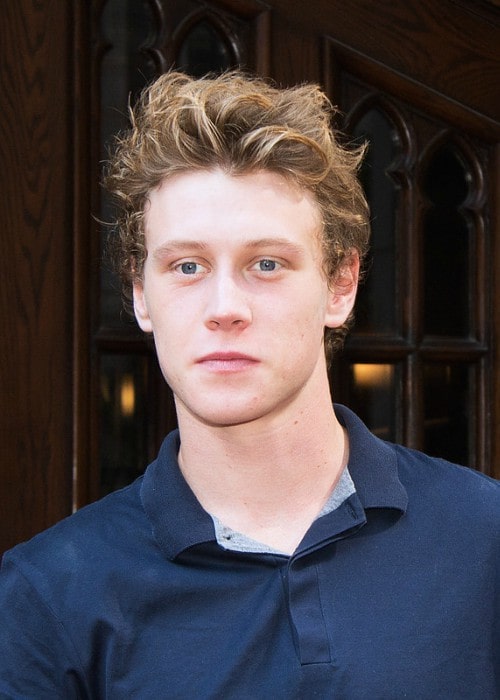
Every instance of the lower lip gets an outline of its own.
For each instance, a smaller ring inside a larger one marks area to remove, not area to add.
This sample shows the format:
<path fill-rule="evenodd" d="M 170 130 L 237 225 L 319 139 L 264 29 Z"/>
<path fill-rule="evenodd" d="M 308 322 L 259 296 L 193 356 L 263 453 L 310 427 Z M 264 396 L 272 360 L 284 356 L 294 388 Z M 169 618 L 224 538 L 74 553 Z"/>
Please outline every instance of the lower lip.
<path fill-rule="evenodd" d="M 233 359 L 216 359 L 204 360 L 199 363 L 203 368 L 211 372 L 220 373 L 234 373 L 243 371 L 255 366 L 256 366 L 257 362 L 247 358 L 235 358 Z"/>

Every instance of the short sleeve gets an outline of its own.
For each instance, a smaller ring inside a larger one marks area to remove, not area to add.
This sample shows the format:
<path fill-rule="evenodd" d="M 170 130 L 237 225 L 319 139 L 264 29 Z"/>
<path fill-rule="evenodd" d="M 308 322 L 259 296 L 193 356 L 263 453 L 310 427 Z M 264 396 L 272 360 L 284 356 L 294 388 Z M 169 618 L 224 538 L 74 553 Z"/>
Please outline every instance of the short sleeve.
<path fill-rule="evenodd" d="M 23 698 L 41 700 L 63 698 L 67 700 L 87 697 L 76 664 L 71 661 L 68 651 L 71 646 L 67 639 L 67 634 L 51 609 L 43 600 L 33 582 L 29 581 L 16 564 L 15 555 L 5 554 L 0 573 L 0 607 L 1 613 L 0 636 L 0 696 L 2 700 Z"/>

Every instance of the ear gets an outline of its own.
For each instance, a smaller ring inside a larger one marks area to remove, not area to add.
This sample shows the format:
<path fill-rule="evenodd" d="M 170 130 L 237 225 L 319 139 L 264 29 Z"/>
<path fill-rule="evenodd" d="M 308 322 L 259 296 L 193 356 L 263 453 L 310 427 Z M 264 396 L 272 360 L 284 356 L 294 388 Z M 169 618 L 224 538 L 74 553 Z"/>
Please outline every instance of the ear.
<path fill-rule="evenodd" d="M 134 313 L 138 324 L 142 331 L 147 333 L 151 333 L 153 329 L 146 302 L 143 284 L 142 281 L 137 279 L 133 283 L 133 299 Z"/>
<path fill-rule="evenodd" d="M 329 294 L 325 319 L 325 326 L 331 328 L 336 328 L 342 326 L 346 321 L 351 313 L 354 306 L 358 285 L 360 265 L 358 252 L 353 249 L 350 254 L 346 256 L 335 276 L 330 282 L 328 295 Z"/>

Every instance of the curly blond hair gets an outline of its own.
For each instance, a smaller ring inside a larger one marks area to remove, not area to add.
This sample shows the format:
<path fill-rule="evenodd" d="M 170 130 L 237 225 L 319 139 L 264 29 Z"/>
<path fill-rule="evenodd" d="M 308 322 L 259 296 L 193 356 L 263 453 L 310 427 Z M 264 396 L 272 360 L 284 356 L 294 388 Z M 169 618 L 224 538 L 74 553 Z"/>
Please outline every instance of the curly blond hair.
<path fill-rule="evenodd" d="M 135 107 L 130 110 L 131 129 L 117 137 L 112 157 L 108 165 L 104 182 L 117 204 L 116 236 L 112 236 L 115 262 L 124 284 L 124 291 L 130 295 L 132 282 L 142 276 L 145 258 L 144 213 L 149 193 L 172 175 L 188 171 L 221 168 L 234 175 L 265 169 L 282 175 L 313 194 L 321 213 L 325 271 L 333 281 L 355 249 L 362 260 L 366 253 L 369 236 L 369 216 L 367 204 L 357 174 L 364 148 L 345 148 L 331 126 L 335 109 L 318 85 L 310 84 L 281 89 L 262 79 L 235 72 L 195 79 L 178 72 L 169 72 L 161 76 L 143 92 Z M 348 324 L 340 329 L 327 329 L 325 337 L 330 350 L 341 346 Z"/>

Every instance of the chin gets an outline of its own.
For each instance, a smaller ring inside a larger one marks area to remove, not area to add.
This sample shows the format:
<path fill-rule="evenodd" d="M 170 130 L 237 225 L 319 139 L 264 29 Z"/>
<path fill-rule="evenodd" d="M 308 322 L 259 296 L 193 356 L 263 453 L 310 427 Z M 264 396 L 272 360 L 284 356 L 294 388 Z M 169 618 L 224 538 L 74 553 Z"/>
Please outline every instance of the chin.
<path fill-rule="evenodd" d="M 248 402 L 243 406 L 230 406 L 227 401 L 224 405 L 216 406 L 199 406 L 178 402 L 178 413 L 188 415 L 196 421 L 209 427 L 219 428 L 232 427 L 248 424 L 258 420 L 266 415 L 266 411 L 264 407 L 254 407 L 250 409 Z"/>
<path fill-rule="evenodd" d="M 211 412 L 197 416 L 197 418 L 207 426 L 217 428 L 227 428 L 240 426 L 249 424 L 258 420 L 263 416 L 259 413 L 255 413 L 231 411 L 223 411 L 219 412 Z"/>
<path fill-rule="evenodd" d="M 280 420 L 297 398 L 297 392 L 284 391 L 275 393 L 271 396 L 262 386 L 262 393 L 258 394 L 253 386 L 249 392 L 241 389 L 222 392 L 213 392 L 211 398 L 208 393 L 203 396 L 197 396 L 193 393 L 176 396 L 176 404 L 179 417 L 183 415 L 203 425 L 220 428 L 241 426 L 251 424 L 263 420 L 272 423 L 274 418 Z"/>

